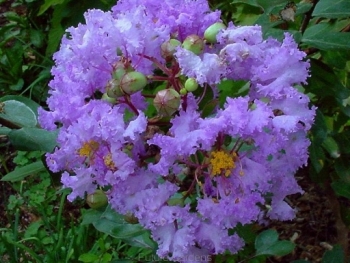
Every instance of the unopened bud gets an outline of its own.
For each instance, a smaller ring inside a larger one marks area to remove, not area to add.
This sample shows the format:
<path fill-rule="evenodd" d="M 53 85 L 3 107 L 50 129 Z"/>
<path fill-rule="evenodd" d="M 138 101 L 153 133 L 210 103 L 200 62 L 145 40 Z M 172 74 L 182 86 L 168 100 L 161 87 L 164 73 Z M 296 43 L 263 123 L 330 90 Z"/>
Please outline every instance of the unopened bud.
<path fill-rule="evenodd" d="M 175 53 L 177 47 L 181 45 L 181 42 L 176 39 L 171 39 L 165 42 L 161 45 L 161 55 L 164 59 L 169 60 L 170 60 L 173 58 L 173 54 Z"/>
<path fill-rule="evenodd" d="M 112 79 L 107 83 L 106 92 L 109 98 L 115 98 L 122 97 L 124 95 L 120 88 L 120 81 L 116 79 Z"/>
<path fill-rule="evenodd" d="M 204 47 L 204 41 L 197 35 L 191 35 L 187 36 L 182 45 L 184 49 L 186 49 L 192 52 L 197 55 L 198 55 L 203 51 Z"/>
<path fill-rule="evenodd" d="M 183 89 L 180 89 L 180 93 L 181 95 L 185 95 L 189 92 L 184 88 L 181 88 Z"/>
<path fill-rule="evenodd" d="M 120 80 L 127 72 L 129 72 L 133 71 L 133 69 L 130 64 L 126 63 L 125 63 L 122 61 L 118 61 L 117 63 L 113 65 L 115 69 L 113 73 L 113 78 Z"/>
<path fill-rule="evenodd" d="M 185 89 L 189 92 L 193 92 L 194 91 L 198 88 L 198 84 L 196 80 L 197 79 L 192 78 L 188 78 L 190 79 L 187 79 L 184 85 Z"/>
<path fill-rule="evenodd" d="M 165 116 L 170 116 L 175 112 L 177 111 L 180 105 L 180 96 L 178 92 L 173 89 L 164 89 L 166 90 L 162 90 L 158 91 L 154 99 L 154 105 L 160 115 Z"/>
<path fill-rule="evenodd" d="M 93 194 L 88 194 L 87 197 L 86 201 L 89 206 L 94 209 L 97 209 L 103 207 L 107 205 L 108 201 L 106 194 L 101 189 L 97 189 Z"/>
<path fill-rule="evenodd" d="M 209 43 L 216 43 L 217 41 L 216 37 L 219 32 L 223 29 L 226 29 L 226 27 L 223 23 L 219 22 L 217 22 L 207 28 L 204 33 L 204 39 Z"/>
<path fill-rule="evenodd" d="M 129 72 L 124 75 L 121 79 L 120 81 L 120 85 L 121 89 L 124 93 L 129 95 L 141 90 L 147 85 L 147 79 L 144 74 L 134 71 L 133 72 Z"/>
<path fill-rule="evenodd" d="M 109 97 L 107 93 L 105 93 L 103 94 L 101 99 L 108 102 L 112 104 L 115 104 L 117 102 L 116 98 Z"/>

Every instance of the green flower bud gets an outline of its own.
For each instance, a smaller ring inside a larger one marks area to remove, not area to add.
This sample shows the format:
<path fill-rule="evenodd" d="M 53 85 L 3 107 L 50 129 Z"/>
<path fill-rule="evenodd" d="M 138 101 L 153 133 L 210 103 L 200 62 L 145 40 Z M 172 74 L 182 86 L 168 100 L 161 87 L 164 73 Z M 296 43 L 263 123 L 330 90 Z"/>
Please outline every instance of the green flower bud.
<path fill-rule="evenodd" d="M 139 72 L 135 71 L 131 72 L 129 72 L 123 75 L 123 76 L 120 81 L 120 87 L 121 89 L 124 93 L 129 95 L 141 90 L 147 85 L 147 79 L 145 75 Z"/>
<path fill-rule="evenodd" d="M 112 79 L 107 83 L 106 92 L 108 96 L 108 97 L 112 98 L 116 98 L 124 96 L 124 94 L 121 89 L 120 86 L 120 81 L 116 79 Z"/>
<path fill-rule="evenodd" d="M 139 221 L 137 217 L 133 214 L 132 213 L 128 213 L 124 215 L 124 219 L 127 223 L 132 224 L 137 224 Z"/>
<path fill-rule="evenodd" d="M 173 54 L 175 53 L 177 47 L 181 45 L 181 42 L 176 39 L 171 39 L 165 42 L 161 45 L 161 55 L 164 59 L 169 60 L 170 60 L 173 58 Z"/>
<path fill-rule="evenodd" d="M 127 72 L 129 72 L 133 71 L 133 68 L 129 65 L 130 66 L 126 66 L 124 62 L 120 61 L 117 62 L 117 63 L 112 66 L 115 68 L 115 69 L 113 73 L 113 78 L 120 80 Z"/>
<path fill-rule="evenodd" d="M 103 94 L 101 99 L 108 102 L 112 104 L 115 104 L 117 102 L 116 98 L 109 97 L 107 93 L 105 93 Z"/>
<path fill-rule="evenodd" d="M 162 90 L 158 91 L 154 99 L 154 105 L 160 115 L 165 116 L 170 116 L 175 112 L 177 111 L 180 105 L 180 96 L 178 92 L 177 92 L 173 89 L 164 89 L 166 90 Z"/>
<path fill-rule="evenodd" d="M 182 45 L 184 49 L 186 49 L 192 52 L 197 55 L 198 55 L 203 51 L 204 47 L 204 41 L 197 35 L 191 35 L 187 36 Z"/>
<path fill-rule="evenodd" d="M 103 207 L 107 205 L 108 201 L 106 194 L 100 189 L 98 189 L 92 194 L 87 195 L 87 197 L 86 201 L 89 206 L 94 209 L 97 209 Z"/>
<path fill-rule="evenodd" d="M 225 29 L 226 29 L 226 26 L 221 22 L 217 22 L 207 28 L 204 33 L 204 39 L 209 43 L 216 43 L 217 41 L 216 37 L 220 30 Z"/>
<path fill-rule="evenodd" d="M 186 90 L 189 92 L 193 92 L 194 91 L 198 88 L 198 84 L 196 80 L 197 79 L 192 78 L 188 78 L 190 79 L 187 79 L 184 85 Z"/>
<path fill-rule="evenodd" d="M 123 68 L 117 68 L 113 73 L 113 78 L 119 80 L 126 74 L 126 70 Z"/>
<path fill-rule="evenodd" d="M 185 95 L 189 92 L 184 88 L 181 88 L 183 89 L 180 89 L 180 93 L 181 95 Z"/>

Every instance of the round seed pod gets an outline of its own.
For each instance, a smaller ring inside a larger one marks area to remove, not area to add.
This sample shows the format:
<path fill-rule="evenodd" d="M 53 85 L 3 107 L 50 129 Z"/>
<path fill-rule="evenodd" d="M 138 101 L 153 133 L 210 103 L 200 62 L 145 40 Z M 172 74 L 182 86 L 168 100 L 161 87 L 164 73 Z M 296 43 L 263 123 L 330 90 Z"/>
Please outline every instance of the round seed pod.
<path fill-rule="evenodd" d="M 165 42 L 161 45 L 161 55 L 164 59 L 169 60 L 170 60 L 173 58 L 173 54 L 175 53 L 177 47 L 181 45 L 181 42 L 176 39 L 171 39 Z"/>
<path fill-rule="evenodd" d="M 162 90 L 158 91 L 154 99 L 154 105 L 157 110 L 159 114 L 165 117 L 170 116 L 175 112 L 177 111 L 180 105 L 180 96 L 178 92 L 173 89 L 164 89 L 166 90 Z"/>
<path fill-rule="evenodd" d="M 123 75 L 120 81 L 120 89 L 121 89 L 123 93 L 130 95 L 137 92 L 138 91 L 142 90 L 147 84 L 147 79 L 145 75 L 141 73 L 136 71 L 131 71 L 133 72 L 128 72 Z"/>
<path fill-rule="evenodd" d="M 96 209 L 103 207 L 107 205 L 108 201 L 106 194 L 101 189 L 97 189 L 93 194 L 88 194 L 87 197 L 86 202 L 91 208 Z"/>
<path fill-rule="evenodd" d="M 133 67 L 132 69 L 131 65 L 127 65 L 122 61 L 118 61 L 118 62 L 114 64 L 114 69 L 115 67 L 113 74 L 112 72 L 113 78 L 120 80 L 127 72 L 129 72 L 133 71 Z"/>
<path fill-rule="evenodd" d="M 109 97 L 107 93 L 105 93 L 103 94 L 101 99 L 108 102 L 112 104 L 115 104 L 117 102 L 116 98 Z"/>
<path fill-rule="evenodd" d="M 124 96 L 124 94 L 121 89 L 120 85 L 120 81 L 116 79 L 110 79 L 112 80 L 108 81 L 106 89 L 106 94 L 107 92 L 108 97 L 113 98 L 118 98 Z"/>
<path fill-rule="evenodd" d="M 216 43 L 217 41 L 216 37 L 220 30 L 225 29 L 226 29 L 226 26 L 221 22 L 217 22 L 207 28 L 204 33 L 204 39 L 209 43 Z"/>
<path fill-rule="evenodd" d="M 192 78 L 188 78 L 190 79 L 187 79 L 184 85 L 185 89 L 189 92 L 193 92 L 193 91 L 197 90 L 198 86 L 198 84 L 196 80 L 197 79 Z"/>
<path fill-rule="evenodd" d="M 180 93 L 181 95 L 185 95 L 189 92 L 184 88 L 181 88 L 183 89 L 180 89 Z"/>
<path fill-rule="evenodd" d="M 182 45 L 184 49 L 186 49 L 192 52 L 197 55 L 198 55 L 203 52 L 204 47 L 204 43 L 203 39 L 198 36 L 193 34 L 194 35 L 191 35 L 187 36 Z"/>

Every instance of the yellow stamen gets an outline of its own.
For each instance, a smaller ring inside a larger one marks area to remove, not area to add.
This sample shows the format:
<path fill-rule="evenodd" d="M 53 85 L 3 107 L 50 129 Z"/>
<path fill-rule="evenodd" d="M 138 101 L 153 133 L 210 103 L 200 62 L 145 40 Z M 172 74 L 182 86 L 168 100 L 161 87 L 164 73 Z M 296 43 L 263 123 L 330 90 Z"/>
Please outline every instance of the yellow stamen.
<path fill-rule="evenodd" d="M 98 150 L 99 146 L 99 143 L 93 140 L 91 140 L 89 141 L 84 143 L 82 147 L 78 150 L 79 155 L 82 157 L 91 157 L 96 150 Z"/>
<path fill-rule="evenodd" d="M 236 167 L 235 162 L 234 162 L 237 156 L 236 153 L 231 154 L 227 153 L 224 151 L 213 151 L 211 154 L 210 162 L 211 166 L 211 172 L 212 176 L 217 176 L 221 175 L 224 171 L 224 175 L 228 178 L 231 173 L 231 170 Z"/>
<path fill-rule="evenodd" d="M 114 162 L 113 162 L 112 158 L 112 154 L 110 153 L 108 153 L 105 157 L 104 155 L 103 161 L 104 159 L 104 163 L 110 170 L 115 171 L 117 169 Z"/>

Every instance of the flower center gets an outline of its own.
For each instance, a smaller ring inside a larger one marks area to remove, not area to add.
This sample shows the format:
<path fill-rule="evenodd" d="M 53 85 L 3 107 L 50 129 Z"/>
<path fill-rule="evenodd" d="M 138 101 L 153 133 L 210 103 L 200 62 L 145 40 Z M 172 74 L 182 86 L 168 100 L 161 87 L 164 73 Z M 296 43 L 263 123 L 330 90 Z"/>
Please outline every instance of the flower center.
<path fill-rule="evenodd" d="M 114 171 L 118 170 L 117 169 L 114 162 L 113 162 L 112 158 L 112 154 L 110 153 L 107 154 L 107 155 L 103 157 L 104 163 L 110 170 Z"/>
<path fill-rule="evenodd" d="M 236 153 L 229 154 L 224 151 L 220 150 L 221 151 L 215 151 L 211 152 L 210 164 L 211 166 L 211 175 L 214 176 L 218 176 L 222 174 L 223 172 L 226 177 L 227 177 L 231 174 L 231 170 L 236 167 L 235 162 L 237 155 Z"/>
<path fill-rule="evenodd" d="M 84 143 L 82 147 L 78 150 L 79 155 L 82 157 L 91 157 L 96 150 L 98 150 L 99 146 L 99 143 L 93 140 L 91 140 L 89 141 Z"/>

